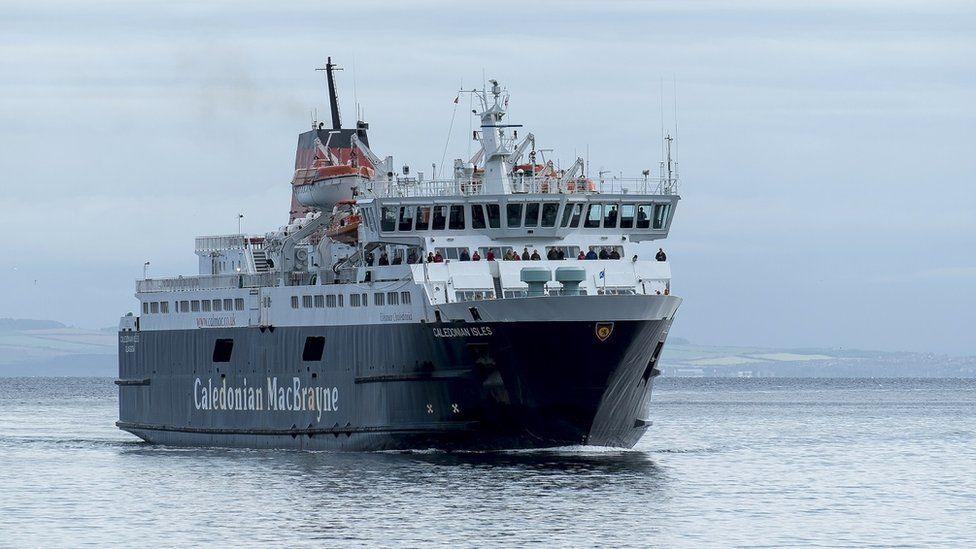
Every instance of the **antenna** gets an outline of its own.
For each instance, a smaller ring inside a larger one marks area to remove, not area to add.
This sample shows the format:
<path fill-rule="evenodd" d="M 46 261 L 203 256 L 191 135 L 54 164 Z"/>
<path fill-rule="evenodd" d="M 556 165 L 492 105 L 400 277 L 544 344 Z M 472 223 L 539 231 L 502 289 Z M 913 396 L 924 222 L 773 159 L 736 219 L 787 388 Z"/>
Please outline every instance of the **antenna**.
<path fill-rule="evenodd" d="M 356 112 L 357 121 L 362 120 L 360 113 L 360 108 L 358 100 L 357 82 L 356 71 L 356 65 L 355 56 L 353 56 L 352 66 L 352 70 L 354 93 L 354 101 Z"/>
<path fill-rule="evenodd" d="M 664 141 L 665 137 L 664 124 L 664 92 L 663 75 L 660 78 L 660 120 L 661 124 L 660 135 L 662 149 L 661 152 L 661 157 L 663 163 L 665 154 L 665 145 Z"/>
<path fill-rule="evenodd" d="M 327 61 L 325 67 L 316 69 L 318 71 L 325 71 L 327 78 L 333 129 L 337 130 L 341 128 L 338 100 L 333 71 L 344 70 L 331 62 L 331 57 L 327 57 Z"/>
<path fill-rule="evenodd" d="M 675 143 L 674 152 L 675 162 L 677 162 L 677 151 L 678 129 L 678 106 L 677 102 L 676 81 L 676 77 L 673 72 L 673 104 L 674 126 L 674 139 Z"/>

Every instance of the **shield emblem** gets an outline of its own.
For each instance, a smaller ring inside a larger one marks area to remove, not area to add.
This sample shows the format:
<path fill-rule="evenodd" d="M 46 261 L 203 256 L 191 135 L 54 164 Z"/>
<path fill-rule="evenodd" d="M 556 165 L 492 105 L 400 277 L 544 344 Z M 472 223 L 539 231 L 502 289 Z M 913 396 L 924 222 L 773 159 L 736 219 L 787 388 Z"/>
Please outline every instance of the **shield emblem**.
<path fill-rule="evenodd" d="M 599 322 L 596 324 L 595 333 L 596 337 L 602 342 L 607 340 L 610 336 L 613 330 L 614 326 L 614 322 Z"/>

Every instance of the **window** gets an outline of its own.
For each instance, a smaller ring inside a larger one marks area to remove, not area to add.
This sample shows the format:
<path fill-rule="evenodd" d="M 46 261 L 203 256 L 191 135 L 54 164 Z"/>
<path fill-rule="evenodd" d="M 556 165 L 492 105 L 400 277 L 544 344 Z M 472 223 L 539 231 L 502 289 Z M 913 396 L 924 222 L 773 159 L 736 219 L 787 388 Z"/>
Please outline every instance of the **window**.
<path fill-rule="evenodd" d="M 404 206 L 400 208 L 398 231 L 411 231 L 413 224 L 413 208 Z"/>
<path fill-rule="evenodd" d="M 502 260 L 508 251 L 513 251 L 513 248 L 510 246 L 503 246 L 501 247 L 483 247 L 479 248 L 480 254 L 483 259 L 487 261 L 488 252 L 491 251 L 493 255 L 495 260 Z"/>
<path fill-rule="evenodd" d="M 231 299 L 224 299 L 223 302 L 223 306 L 225 311 L 232 311 L 233 309 L 233 300 Z"/>
<path fill-rule="evenodd" d="M 578 204 L 567 204 L 565 207 L 561 226 L 566 227 L 570 226 L 574 228 L 578 227 L 582 211 L 582 204 L 576 203 Z"/>
<path fill-rule="evenodd" d="M 599 228 L 602 215 L 602 204 L 590 204 L 588 208 L 587 215 L 584 224 L 584 228 Z"/>
<path fill-rule="evenodd" d="M 551 250 L 555 250 L 557 253 L 561 251 L 564 255 L 563 259 L 577 259 L 580 250 L 578 246 L 547 246 L 546 249 L 547 254 L 546 257 L 548 260 L 548 255 Z"/>
<path fill-rule="evenodd" d="M 399 304 L 399 294 L 396 292 L 388 292 L 386 296 L 388 306 L 389 305 L 394 306 Z"/>
<path fill-rule="evenodd" d="M 464 206 L 462 205 L 451 205 L 450 208 L 449 225 L 449 229 L 454 230 L 461 230 L 465 229 Z"/>
<path fill-rule="evenodd" d="M 303 350 L 302 360 L 307 362 L 314 361 L 321 361 L 323 354 L 325 342 L 325 338 L 321 336 L 310 336 L 306 338 Z"/>
<path fill-rule="evenodd" d="M 204 312 L 210 312 L 211 310 L 211 301 L 209 300 L 202 300 L 201 303 L 201 310 Z"/>
<path fill-rule="evenodd" d="M 521 226 L 523 204 L 513 203 L 509 203 L 507 206 L 507 227 L 512 228 L 517 228 Z"/>
<path fill-rule="evenodd" d="M 543 203 L 541 226 L 543 227 L 555 227 L 559 205 L 558 203 Z"/>
<path fill-rule="evenodd" d="M 649 217 L 648 213 L 653 205 L 649 204 L 642 204 L 638 206 L 637 213 L 636 227 L 645 229 L 649 227 Z"/>
<path fill-rule="evenodd" d="M 164 302 L 160 302 L 160 312 L 163 313 L 168 313 L 169 311 L 169 303 L 165 301 Z"/>
<path fill-rule="evenodd" d="M 416 209 L 416 230 L 421 231 L 429 229 L 430 219 L 430 206 L 418 206 Z"/>
<path fill-rule="evenodd" d="M 670 204 L 655 204 L 654 210 L 653 229 L 663 229 L 666 225 L 670 208 Z"/>
<path fill-rule="evenodd" d="M 360 294 L 351 294 L 350 297 L 350 306 L 353 307 L 359 307 L 360 305 Z"/>
<path fill-rule="evenodd" d="M 497 204 L 486 204 L 489 227 L 495 229 L 500 228 L 500 206 Z"/>
<path fill-rule="evenodd" d="M 362 306 L 364 307 L 368 306 L 368 294 L 364 293 L 361 294 L 361 298 Z"/>
<path fill-rule="evenodd" d="M 471 207 L 472 229 L 486 229 L 486 219 L 485 219 L 483 206 L 479 204 L 472 204 Z"/>
<path fill-rule="evenodd" d="M 381 231 L 394 231 L 396 227 L 397 216 L 395 207 L 384 206 L 382 209 L 381 226 Z"/>
<path fill-rule="evenodd" d="M 184 313 L 189 312 L 189 301 L 187 300 L 183 300 L 178 302 L 178 312 L 180 312 Z"/>
<path fill-rule="evenodd" d="M 344 305 L 344 295 L 337 295 L 337 301 L 338 307 L 343 307 Z"/>
<path fill-rule="evenodd" d="M 302 298 L 302 307 L 305 308 L 312 308 L 313 306 L 313 296 L 309 295 L 303 295 Z"/>
<path fill-rule="evenodd" d="M 217 299 L 213 300 L 212 301 L 212 305 L 213 311 L 217 312 L 222 311 L 222 304 L 221 300 Z"/>
<path fill-rule="evenodd" d="M 534 227 L 538 226 L 538 219 L 540 208 L 540 203 L 530 203 L 525 206 L 526 212 L 524 226 L 527 227 Z"/>
<path fill-rule="evenodd" d="M 244 309 L 244 299 L 242 298 L 235 298 L 234 301 L 234 306 L 235 310 L 239 311 L 243 311 Z"/>
<path fill-rule="evenodd" d="M 493 290 L 483 289 L 481 290 L 474 290 L 456 291 L 456 301 L 477 301 L 489 299 L 494 299 L 494 294 Z"/>
<path fill-rule="evenodd" d="M 380 292 L 374 294 L 374 305 L 379 306 L 384 306 L 385 302 L 385 294 Z"/>
<path fill-rule="evenodd" d="M 568 227 L 570 219 L 573 212 L 574 206 L 573 204 L 567 204 L 564 208 L 561 222 L 559 227 Z"/>
<path fill-rule="evenodd" d="M 434 206 L 433 213 L 432 223 L 431 230 L 443 230 L 445 227 L 447 212 L 447 206 L 438 205 Z"/>
<path fill-rule="evenodd" d="M 143 302 L 142 305 L 142 310 L 143 314 L 149 314 L 149 303 L 147 302 Z"/>
<path fill-rule="evenodd" d="M 620 209 L 620 228 L 633 228 L 634 224 L 635 208 L 635 204 L 623 204 Z"/>
<path fill-rule="evenodd" d="M 604 245 L 600 245 L 598 246 L 589 246 L 589 250 L 591 250 L 598 255 L 598 258 L 603 259 L 624 259 L 624 250 L 622 246 Z M 612 257 L 613 252 L 616 252 L 617 256 L 616 258 Z"/>
<path fill-rule="evenodd" d="M 232 339 L 218 339 L 215 341 L 212 358 L 212 361 L 216 363 L 225 363 L 230 362 L 233 350 L 234 340 Z"/>
<path fill-rule="evenodd" d="M 400 294 L 400 299 L 402 303 L 402 304 L 407 305 L 411 303 L 411 296 L 410 292 L 406 291 L 402 291 Z"/>
<path fill-rule="evenodd" d="M 191 312 L 199 312 L 200 310 L 200 301 L 198 300 L 192 300 L 191 303 Z"/>
<path fill-rule="evenodd" d="M 604 219 L 604 228 L 616 228 L 618 216 L 618 212 L 616 204 L 608 204 L 604 206 L 605 210 Z"/>
<path fill-rule="evenodd" d="M 299 308 L 299 297 L 297 296 L 291 296 L 291 306 L 294 310 Z"/>
<path fill-rule="evenodd" d="M 334 295 L 327 295 L 326 298 L 326 306 L 329 308 L 335 308 L 336 306 L 336 296 Z"/>
<path fill-rule="evenodd" d="M 317 308 L 324 308 L 325 304 L 323 295 L 315 295 L 314 298 L 314 307 Z"/>

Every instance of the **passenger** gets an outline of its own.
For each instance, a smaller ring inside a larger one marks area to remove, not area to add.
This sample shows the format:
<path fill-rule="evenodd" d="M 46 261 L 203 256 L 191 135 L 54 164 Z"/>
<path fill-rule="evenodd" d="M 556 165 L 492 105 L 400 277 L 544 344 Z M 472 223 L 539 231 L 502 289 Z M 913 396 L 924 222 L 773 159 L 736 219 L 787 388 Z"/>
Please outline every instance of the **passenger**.
<path fill-rule="evenodd" d="M 504 260 L 508 261 L 513 260 L 513 254 L 512 250 L 507 250 L 503 257 Z"/>
<path fill-rule="evenodd" d="M 435 254 L 434 258 L 434 262 L 436 263 L 440 263 L 444 262 L 444 259 L 441 253 L 439 251 Z"/>
<path fill-rule="evenodd" d="M 646 226 L 648 218 L 643 206 L 638 207 L 638 227 L 641 227 L 642 224 Z"/>
<path fill-rule="evenodd" d="M 489 261 L 495 261 L 495 256 L 492 250 L 489 249 L 486 254 L 486 260 Z"/>
<path fill-rule="evenodd" d="M 615 248 L 609 253 L 609 258 L 613 260 L 617 260 L 621 259 L 620 255 Z"/>
<path fill-rule="evenodd" d="M 550 260 L 556 260 L 557 258 L 557 250 L 554 248 L 550 248 L 548 252 L 547 253 L 547 259 Z"/>
<path fill-rule="evenodd" d="M 606 216 L 605 225 L 608 227 L 615 227 L 617 218 L 617 211 L 616 206 L 612 206 L 610 210 Z"/>
<path fill-rule="evenodd" d="M 598 259 L 598 255 L 593 251 L 595 250 L 591 249 L 586 253 L 585 259 L 588 260 L 594 260 Z"/>
<path fill-rule="evenodd" d="M 610 257 L 605 247 L 600 248 L 599 256 L 598 254 L 599 259 L 604 260 L 609 259 Z"/>
<path fill-rule="evenodd" d="M 435 258 L 433 253 L 431 252 L 429 252 L 427 258 L 427 263 L 431 263 L 435 262 Z"/>
<path fill-rule="evenodd" d="M 380 256 L 378 265 L 381 266 L 388 266 L 390 263 L 387 255 L 384 251 Z"/>
<path fill-rule="evenodd" d="M 632 259 L 633 260 L 631 261 L 636 263 L 638 260 L 638 255 L 635 254 Z"/>
<path fill-rule="evenodd" d="M 522 260 L 528 260 L 530 259 L 530 255 L 527 249 L 527 247 L 524 247 L 521 257 Z"/>
<path fill-rule="evenodd" d="M 531 255 L 531 260 L 541 260 L 541 257 L 537 250 L 533 250 L 532 254 Z"/>
<path fill-rule="evenodd" d="M 582 250 L 578 253 L 577 260 L 581 260 L 588 259 Z"/>
<path fill-rule="evenodd" d="M 659 248 L 659 250 L 655 256 L 656 260 L 660 262 L 667 261 L 667 257 L 665 251 L 664 253 L 663 248 Z"/>
<path fill-rule="evenodd" d="M 374 263 L 374 255 L 372 252 L 368 252 L 365 257 L 365 261 L 367 265 L 372 266 Z"/>
<path fill-rule="evenodd" d="M 560 260 L 565 260 L 565 252 L 561 248 L 557 250 L 557 259 Z"/>
<path fill-rule="evenodd" d="M 472 259 L 471 258 L 468 252 L 467 248 L 463 248 L 460 253 L 459 256 L 459 261 L 469 261 Z"/>
<path fill-rule="evenodd" d="M 418 260 L 415 250 L 411 250 L 407 258 L 407 263 L 410 264 L 416 264 Z"/>
<path fill-rule="evenodd" d="M 472 262 L 473 261 L 479 261 L 481 260 L 481 256 L 480 256 L 478 251 L 476 249 L 471 257 Z"/>
<path fill-rule="evenodd" d="M 397 252 L 394 256 L 394 258 L 392 262 L 393 265 L 398 265 L 402 264 L 403 260 L 403 258 L 402 253 Z"/>
<path fill-rule="evenodd" d="M 520 261 L 521 259 L 519 255 L 519 254 L 513 252 L 512 255 L 512 260 L 516 261 Z"/>

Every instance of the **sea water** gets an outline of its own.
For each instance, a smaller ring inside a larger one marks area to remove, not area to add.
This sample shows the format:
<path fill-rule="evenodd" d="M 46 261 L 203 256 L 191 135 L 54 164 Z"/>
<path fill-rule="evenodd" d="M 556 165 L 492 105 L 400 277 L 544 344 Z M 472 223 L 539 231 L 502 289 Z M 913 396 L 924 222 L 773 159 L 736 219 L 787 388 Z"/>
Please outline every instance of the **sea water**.
<path fill-rule="evenodd" d="M 552 546 L 930 546 L 963 547 L 976 545 L 976 380 L 849 379 L 657 379 L 651 428 L 635 449 L 581 448 L 483 453 L 400 452 L 346 454 L 317 452 L 171 448 L 149 445 L 117 429 L 117 389 L 109 378 L 0 378 L 0 546 L 177 546 L 211 544 L 222 546 L 518 546 L 532 544 Z"/>

